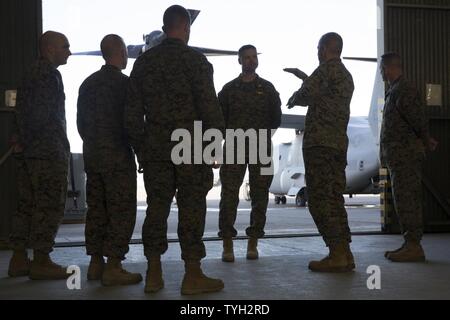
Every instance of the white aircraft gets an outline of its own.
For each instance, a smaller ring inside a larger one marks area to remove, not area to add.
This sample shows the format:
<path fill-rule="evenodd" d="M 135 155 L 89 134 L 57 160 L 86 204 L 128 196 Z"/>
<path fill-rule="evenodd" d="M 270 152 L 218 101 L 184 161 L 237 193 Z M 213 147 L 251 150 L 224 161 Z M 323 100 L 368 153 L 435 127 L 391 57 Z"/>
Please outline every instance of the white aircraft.
<path fill-rule="evenodd" d="M 378 153 L 379 147 L 379 126 L 378 115 L 379 105 L 384 102 L 378 98 L 380 92 L 384 92 L 383 83 L 377 71 L 372 98 L 370 111 L 368 117 L 350 117 L 347 132 L 349 143 L 347 155 L 346 180 L 345 194 L 378 193 L 379 169 L 380 165 Z M 273 149 L 273 157 L 275 172 L 273 180 L 269 190 L 275 197 L 275 204 L 286 204 L 286 196 L 295 197 L 296 206 L 305 206 L 307 201 L 307 187 L 305 181 L 305 170 L 302 152 L 302 147 L 305 116 L 300 115 L 284 114 L 282 118 L 281 128 L 295 129 L 296 135 L 292 142 L 275 145 Z M 346 58 L 352 60 L 376 62 L 376 58 Z M 249 186 L 247 181 L 244 186 L 244 197 L 249 201 Z"/>
<path fill-rule="evenodd" d="M 142 53 L 155 46 L 159 44 L 166 38 L 166 34 L 160 30 L 155 30 L 148 34 L 143 36 L 144 44 L 134 45 L 127 45 L 129 59 L 130 58 L 137 59 Z M 239 53 L 237 51 L 223 50 L 192 46 L 190 47 L 202 53 L 207 56 L 219 56 L 236 55 Z M 102 56 L 101 51 L 88 51 L 86 52 L 81 52 L 73 53 L 73 55 L 87 55 Z M 191 17 L 191 26 L 201 11 L 198 10 L 188 9 Z"/>

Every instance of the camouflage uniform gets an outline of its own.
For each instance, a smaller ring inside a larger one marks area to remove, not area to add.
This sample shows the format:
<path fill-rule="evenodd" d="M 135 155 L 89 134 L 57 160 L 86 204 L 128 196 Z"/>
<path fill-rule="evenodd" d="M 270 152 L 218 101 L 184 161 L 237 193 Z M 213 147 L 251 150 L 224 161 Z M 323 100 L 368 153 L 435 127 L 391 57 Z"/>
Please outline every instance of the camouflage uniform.
<path fill-rule="evenodd" d="M 87 198 L 88 208 L 85 231 L 87 255 L 100 255 L 123 260 L 129 249 L 128 245 L 134 229 L 136 216 L 136 166 L 133 153 L 127 139 L 124 128 L 124 112 L 128 82 L 128 77 L 113 65 L 105 65 L 98 71 L 86 79 L 81 86 L 79 91 L 77 120 L 78 130 L 83 140 L 83 149 L 85 168 L 87 175 Z"/>
<path fill-rule="evenodd" d="M 380 135 L 381 149 L 380 156 L 383 165 L 387 166 L 390 175 L 395 208 L 406 240 L 420 241 L 423 233 L 421 181 L 421 173 L 424 156 L 424 147 L 427 143 L 428 133 L 427 120 L 424 113 L 417 89 L 408 81 L 401 77 L 392 83 L 386 95 L 382 126 Z"/>
<path fill-rule="evenodd" d="M 18 209 L 13 218 L 13 224 L 11 238 L 12 247 L 17 250 L 29 247 L 44 254 L 50 253 L 54 245 L 54 240 L 63 215 L 67 191 L 67 176 L 70 148 L 66 132 L 65 105 L 65 96 L 61 73 L 45 59 L 39 59 L 31 68 L 25 77 L 22 87 L 18 92 L 17 115 L 17 124 L 20 142 L 24 149 L 22 153 L 17 154 L 19 197 Z"/>
<path fill-rule="evenodd" d="M 222 109 L 227 129 L 253 129 L 257 130 L 262 129 L 277 129 L 281 122 L 281 103 L 279 94 L 271 83 L 257 76 L 253 82 L 243 82 L 241 76 L 226 84 L 218 96 Z M 249 172 L 250 194 L 252 205 L 250 217 L 250 226 L 245 230 L 248 236 L 254 238 L 260 238 L 264 236 L 264 230 L 270 185 L 274 175 L 261 175 L 261 168 L 264 167 L 259 160 L 257 164 L 249 164 L 248 143 L 246 141 L 246 164 L 225 164 L 221 166 L 220 175 L 222 186 L 219 217 L 219 236 L 223 238 L 235 237 L 238 233 L 234 227 L 239 199 L 239 190 L 248 166 Z M 268 151 L 271 151 L 271 142 L 269 134 L 268 139 Z M 236 150 L 228 150 L 233 153 L 236 161 Z M 228 151 L 224 147 L 224 160 Z"/>
<path fill-rule="evenodd" d="M 352 242 L 344 202 L 343 194 L 346 184 L 345 175 L 346 159 L 348 144 L 347 129 L 350 113 L 350 103 L 354 88 L 353 80 L 351 75 L 339 59 L 332 59 L 320 65 L 304 82 L 302 86 L 291 99 L 294 105 L 309 106 L 305 121 L 305 130 L 303 142 L 303 154 L 305 166 L 305 177 L 308 190 L 309 209 L 320 233 L 323 237 L 327 246 L 333 245 L 343 241 Z"/>
<path fill-rule="evenodd" d="M 172 132 L 177 129 L 187 129 L 193 137 L 194 121 L 202 121 L 204 130 L 211 128 L 223 129 L 224 125 L 213 82 L 213 69 L 204 56 L 190 48 L 178 39 L 168 38 L 159 45 L 147 51 L 138 58 L 131 73 L 126 118 L 126 124 L 131 143 L 143 168 L 148 207 L 143 229 L 144 253 L 149 260 L 151 256 L 162 255 L 167 249 L 167 221 L 173 196 L 177 190 L 177 201 L 179 212 L 178 234 L 182 252 L 182 260 L 199 260 L 205 256 L 205 249 L 202 239 L 204 229 L 206 210 L 206 195 L 212 187 L 213 179 L 211 167 L 204 164 L 195 165 L 191 164 L 174 165 L 171 159 L 172 148 L 179 142 L 171 142 Z"/>

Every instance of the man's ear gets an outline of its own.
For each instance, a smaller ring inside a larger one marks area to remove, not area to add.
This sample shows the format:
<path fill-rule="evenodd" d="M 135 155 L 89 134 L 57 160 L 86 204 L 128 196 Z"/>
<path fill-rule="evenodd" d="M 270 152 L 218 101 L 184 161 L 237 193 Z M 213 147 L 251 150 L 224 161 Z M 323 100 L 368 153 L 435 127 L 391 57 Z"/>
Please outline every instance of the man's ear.
<path fill-rule="evenodd" d="M 44 49 L 45 54 L 48 56 L 53 56 L 55 52 L 55 46 L 53 45 L 48 44 Z"/>
<path fill-rule="evenodd" d="M 242 65 L 241 57 L 239 57 L 238 60 L 239 64 Z"/>

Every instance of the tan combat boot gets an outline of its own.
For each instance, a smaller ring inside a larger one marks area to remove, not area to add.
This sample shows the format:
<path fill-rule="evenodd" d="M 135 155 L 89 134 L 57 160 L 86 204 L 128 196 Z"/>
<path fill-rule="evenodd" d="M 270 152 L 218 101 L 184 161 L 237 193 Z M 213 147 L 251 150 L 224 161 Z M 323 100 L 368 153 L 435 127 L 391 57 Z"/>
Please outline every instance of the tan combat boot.
<path fill-rule="evenodd" d="M 142 277 L 140 273 L 131 273 L 122 268 L 121 260 L 117 258 L 108 258 L 108 260 L 103 273 L 101 281 L 102 281 L 102 285 L 106 286 L 110 286 L 129 285 L 136 284 L 142 281 Z"/>
<path fill-rule="evenodd" d="M 24 248 L 20 250 L 14 250 L 11 258 L 9 263 L 8 274 L 11 277 L 18 277 L 25 276 L 29 275 L 31 262 L 29 258 L 28 257 L 27 252 Z"/>
<path fill-rule="evenodd" d="M 235 258 L 234 255 L 233 246 L 233 242 L 232 238 L 224 238 L 223 241 L 223 246 L 222 261 L 227 262 L 234 262 Z"/>
<path fill-rule="evenodd" d="M 101 280 L 105 265 L 105 264 L 103 256 L 97 255 L 92 255 L 91 258 L 90 263 L 88 268 L 87 277 L 88 280 Z"/>
<path fill-rule="evenodd" d="M 394 262 L 425 262 L 425 255 L 422 247 L 419 241 L 407 241 L 403 248 L 402 247 L 399 251 L 388 254 L 387 258 Z"/>
<path fill-rule="evenodd" d="M 259 239 L 251 237 L 248 239 L 247 254 L 247 259 L 253 260 L 258 259 L 259 256 L 257 248 L 258 240 Z"/>
<path fill-rule="evenodd" d="M 351 270 L 355 269 L 356 265 L 355 264 L 354 257 L 351 250 L 349 244 L 347 243 L 346 245 L 344 242 L 345 251 L 346 249 L 347 263 L 348 265 Z"/>
<path fill-rule="evenodd" d="M 406 240 L 401 246 L 401 247 L 392 251 L 386 251 L 384 254 L 384 255 L 387 259 L 388 257 L 391 253 L 396 253 L 403 249 L 406 245 Z"/>
<path fill-rule="evenodd" d="M 34 250 L 34 256 L 30 269 L 29 278 L 33 280 L 55 280 L 66 279 L 71 275 L 67 273 L 67 268 L 57 264 L 53 262 L 48 254 L 38 252 Z"/>
<path fill-rule="evenodd" d="M 224 284 L 222 280 L 210 278 L 204 275 L 200 267 L 200 261 L 194 261 L 190 260 L 185 262 L 185 274 L 182 283 L 181 290 L 181 294 L 186 295 L 191 295 L 212 292 L 220 291 L 224 288 Z"/>
<path fill-rule="evenodd" d="M 155 293 L 163 288 L 164 288 L 164 281 L 162 276 L 162 272 L 160 256 L 159 255 L 154 257 L 150 257 L 148 263 L 148 267 L 146 277 L 146 281 L 144 291 L 146 293 Z"/>
<path fill-rule="evenodd" d="M 347 272 L 352 271 L 355 267 L 353 256 L 350 250 L 348 243 L 344 242 L 334 245 L 330 245 L 329 249 L 330 251 L 329 255 L 323 259 L 319 261 L 311 261 L 309 264 L 309 269 L 316 272 Z"/>

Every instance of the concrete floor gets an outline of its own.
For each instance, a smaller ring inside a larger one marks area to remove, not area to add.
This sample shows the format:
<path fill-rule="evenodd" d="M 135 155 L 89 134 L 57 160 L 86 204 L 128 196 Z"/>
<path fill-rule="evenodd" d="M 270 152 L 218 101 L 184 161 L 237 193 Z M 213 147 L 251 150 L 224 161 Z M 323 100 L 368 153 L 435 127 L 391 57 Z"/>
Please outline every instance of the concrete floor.
<path fill-rule="evenodd" d="M 355 256 L 357 267 L 354 272 L 345 274 L 323 274 L 310 272 L 306 267 L 311 259 L 321 258 L 326 252 L 321 238 L 312 236 L 262 239 L 259 246 L 261 259 L 254 261 L 245 260 L 246 240 L 235 240 L 235 254 L 237 258 L 234 263 L 224 263 L 220 260 L 221 252 L 221 241 L 206 241 L 207 256 L 202 263 L 204 271 L 207 275 L 224 279 L 225 289 L 218 293 L 184 297 L 180 295 L 180 286 L 183 274 L 183 265 L 180 259 L 179 243 L 170 243 L 168 252 L 163 256 L 163 270 L 166 288 L 155 294 L 144 294 L 144 283 L 123 287 L 102 287 L 100 283 L 86 280 L 86 273 L 89 260 L 85 253 L 85 247 L 70 247 L 56 248 L 52 255 L 56 262 L 66 265 L 78 265 L 81 269 L 81 290 L 67 290 L 66 281 L 31 281 L 27 277 L 17 278 L 8 278 L 7 271 L 11 251 L 0 251 L 0 299 L 134 299 L 165 300 L 193 299 L 198 300 L 289 300 L 312 299 L 450 299 L 450 234 L 426 234 L 423 243 L 427 256 L 427 263 L 393 263 L 383 258 L 383 251 L 396 248 L 403 242 L 399 235 L 359 235 L 353 237 L 352 249 Z M 124 266 L 129 270 L 145 275 L 146 262 L 141 245 L 131 245 Z M 368 290 L 367 285 L 368 276 L 367 267 L 377 265 L 381 271 L 381 290 Z"/>

